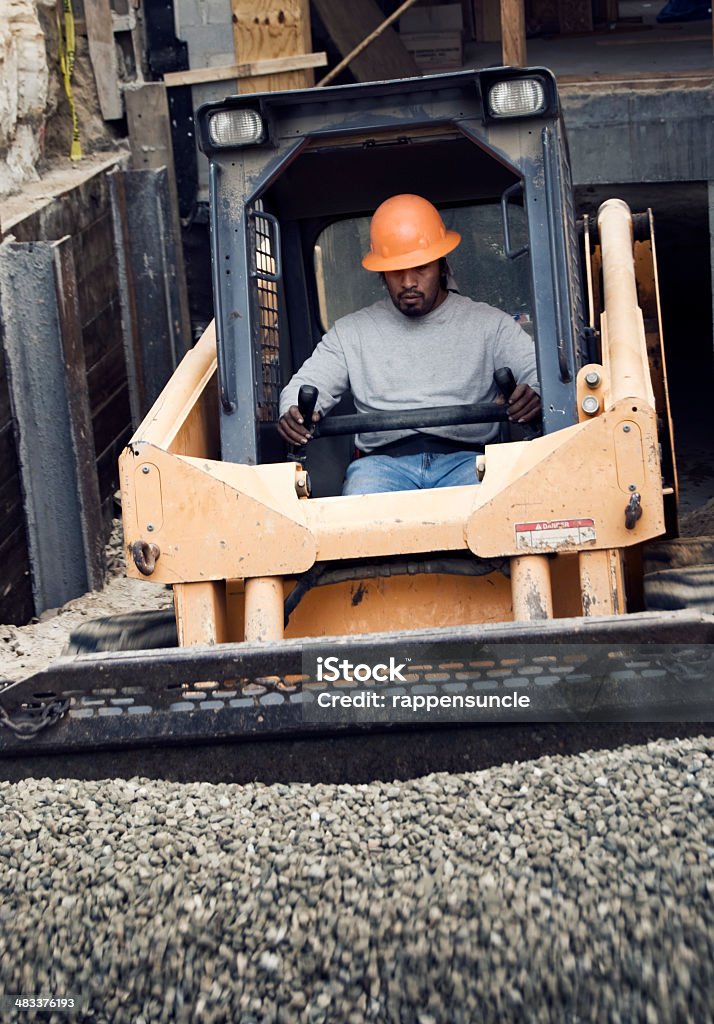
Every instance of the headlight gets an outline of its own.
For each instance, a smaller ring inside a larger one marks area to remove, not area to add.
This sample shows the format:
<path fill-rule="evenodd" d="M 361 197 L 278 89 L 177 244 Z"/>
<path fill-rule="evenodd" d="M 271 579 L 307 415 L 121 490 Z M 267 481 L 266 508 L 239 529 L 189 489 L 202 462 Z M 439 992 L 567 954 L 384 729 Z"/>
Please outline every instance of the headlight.
<path fill-rule="evenodd" d="M 267 136 L 265 124 L 257 111 L 249 109 L 219 110 L 209 118 L 208 127 L 209 136 L 212 143 L 217 146 L 240 146 L 256 144 L 264 142 Z"/>
<path fill-rule="evenodd" d="M 492 87 L 487 95 L 491 116 L 504 118 L 539 114 L 545 110 L 546 104 L 545 88 L 542 81 L 536 78 L 516 78 L 499 82 Z"/>

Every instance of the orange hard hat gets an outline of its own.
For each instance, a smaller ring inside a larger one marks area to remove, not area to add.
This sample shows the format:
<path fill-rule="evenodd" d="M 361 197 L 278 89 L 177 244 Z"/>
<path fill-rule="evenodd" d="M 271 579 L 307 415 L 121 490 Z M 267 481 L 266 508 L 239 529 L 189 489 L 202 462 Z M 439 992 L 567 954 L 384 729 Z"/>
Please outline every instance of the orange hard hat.
<path fill-rule="evenodd" d="M 460 234 L 446 228 L 438 211 L 428 200 L 414 194 L 400 194 L 387 199 L 376 210 L 370 223 L 370 252 L 362 259 L 362 265 L 369 271 L 395 271 L 423 265 L 443 257 L 454 249 L 461 241 Z"/>

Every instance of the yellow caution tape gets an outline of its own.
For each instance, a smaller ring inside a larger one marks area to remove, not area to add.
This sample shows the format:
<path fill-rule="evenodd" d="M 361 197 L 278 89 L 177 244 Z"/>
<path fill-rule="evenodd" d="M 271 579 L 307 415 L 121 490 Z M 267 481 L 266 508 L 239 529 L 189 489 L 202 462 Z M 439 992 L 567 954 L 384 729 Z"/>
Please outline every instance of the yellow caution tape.
<path fill-rule="evenodd" d="M 78 118 L 71 87 L 71 79 L 75 62 L 75 27 L 71 0 L 58 0 L 56 11 L 57 18 L 59 49 L 59 61 L 64 83 L 65 92 L 69 103 L 72 121 L 72 139 L 69 159 L 78 160 L 82 158 Z M 60 16 L 60 2 L 64 15 L 64 31 Z"/>

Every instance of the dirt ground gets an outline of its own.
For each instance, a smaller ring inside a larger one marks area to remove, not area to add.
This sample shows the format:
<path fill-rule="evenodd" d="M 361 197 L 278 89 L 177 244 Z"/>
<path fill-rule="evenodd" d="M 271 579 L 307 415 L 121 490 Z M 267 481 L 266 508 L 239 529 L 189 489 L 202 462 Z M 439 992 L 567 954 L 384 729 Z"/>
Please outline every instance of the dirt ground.
<path fill-rule="evenodd" d="M 73 600 L 59 609 L 49 609 L 36 620 L 24 626 L 0 625 L 0 678 L 15 680 L 27 677 L 43 669 L 61 654 L 73 629 L 87 620 L 143 609 L 148 610 L 167 607 L 172 601 L 171 591 L 162 586 L 151 585 L 126 577 L 121 525 L 117 519 L 106 552 L 108 575 L 103 591 L 89 593 Z"/>
<path fill-rule="evenodd" d="M 710 499 L 706 504 L 699 508 L 695 509 L 682 517 L 680 524 L 680 532 L 682 536 L 714 536 L 714 499 Z"/>

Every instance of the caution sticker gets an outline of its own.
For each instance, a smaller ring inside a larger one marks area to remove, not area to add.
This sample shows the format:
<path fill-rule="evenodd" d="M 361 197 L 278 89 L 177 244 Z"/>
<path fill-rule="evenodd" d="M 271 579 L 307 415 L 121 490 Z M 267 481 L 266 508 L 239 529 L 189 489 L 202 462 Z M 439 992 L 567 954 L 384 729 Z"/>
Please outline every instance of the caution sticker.
<path fill-rule="evenodd" d="M 595 542 L 596 538 L 595 521 L 591 518 L 577 518 L 515 524 L 516 548 L 520 550 L 549 549 L 562 546 L 579 546 Z"/>

